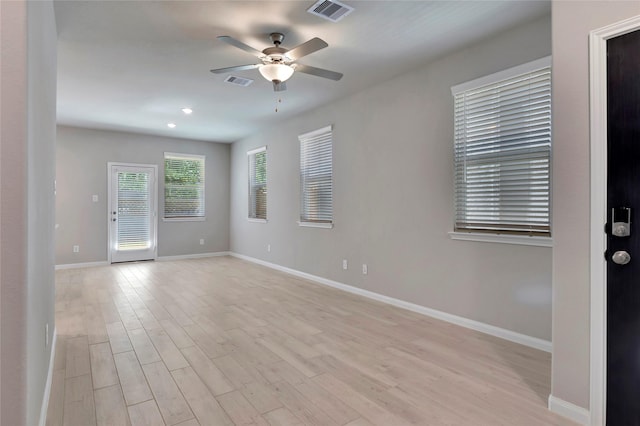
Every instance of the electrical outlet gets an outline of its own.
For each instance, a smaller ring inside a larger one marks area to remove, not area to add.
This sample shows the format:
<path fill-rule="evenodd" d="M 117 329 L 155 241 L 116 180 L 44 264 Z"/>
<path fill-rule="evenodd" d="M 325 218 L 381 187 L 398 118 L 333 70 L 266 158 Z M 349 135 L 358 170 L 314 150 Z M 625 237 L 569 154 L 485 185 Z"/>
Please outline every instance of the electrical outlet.
<path fill-rule="evenodd" d="M 200 245 L 204 245 L 204 239 L 200 239 Z"/>
<path fill-rule="evenodd" d="M 49 325 L 47 322 L 45 325 L 45 348 L 48 348 L 49 344 Z"/>
<path fill-rule="evenodd" d="M 342 266 L 343 270 L 347 270 L 348 268 L 348 263 L 347 259 L 343 259 L 342 264 Z"/>
<path fill-rule="evenodd" d="M 73 253 L 79 253 L 80 249 L 79 245 L 74 245 L 73 248 Z"/>
<path fill-rule="evenodd" d="M 271 246 L 269 243 L 267 246 L 267 252 L 271 252 Z"/>
<path fill-rule="evenodd" d="M 368 273 L 368 269 L 367 264 L 363 264 L 362 267 L 362 273 L 363 275 L 367 275 Z"/>

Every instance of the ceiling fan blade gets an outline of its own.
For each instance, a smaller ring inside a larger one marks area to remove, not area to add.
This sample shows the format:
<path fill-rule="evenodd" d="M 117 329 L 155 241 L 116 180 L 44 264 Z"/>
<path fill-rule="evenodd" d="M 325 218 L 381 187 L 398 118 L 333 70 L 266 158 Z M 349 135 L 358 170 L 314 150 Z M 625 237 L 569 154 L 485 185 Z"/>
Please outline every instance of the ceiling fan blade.
<path fill-rule="evenodd" d="M 308 41 L 297 46 L 286 52 L 285 56 L 294 61 L 324 48 L 328 46 L 326 42 L 321 39 L 316 37 Z"/>
<path fill-rule="evenodd" d="M 229 36 L 218 36 L 217 39 L 254 55 L 260 58 L 266 56 L 262 52 L 236 39 Z"/>
<path fill-rule="evenodd" d="M 304 73 L 337 81 L 343 77 L 342 73 L 332 71 L 320 68 L 310 66 L 301 64 L 296 64 L 295 71 Z"/>
<path fill-rule="evenodd" d="M 254 69 L 259 67 L 263 64 L 251 64 L 247 65 L 243 65 L 210 70 L 212 73 L 216 74 L 229 73 L 227 72 L 240 71 Z"/>
<path fill-rule="evenodd" d="M 287 90 L 286 83 L 287 82 L 279 82 L 273 81 L 273 84 L 274 92 L 281 92 Z"/>

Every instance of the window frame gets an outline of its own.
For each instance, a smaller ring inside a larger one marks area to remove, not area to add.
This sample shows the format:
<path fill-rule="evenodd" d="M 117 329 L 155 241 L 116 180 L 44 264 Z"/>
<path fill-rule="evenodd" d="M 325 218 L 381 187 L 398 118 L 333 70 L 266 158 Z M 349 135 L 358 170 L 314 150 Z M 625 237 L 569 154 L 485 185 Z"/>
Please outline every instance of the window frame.
<path fill-rule="evenodd" d="M 484 230 L 474 229 L 456 229 L 459 214 L 456 203 L 458 191 L 456 175 L 458 167 L 455 156 L 455 147 L 460 143 L 456 140 L 455 129 L 456 114 L 454 111 L 454 190 L 453 231 L 448 233 L 451 239 L 473 241 L 552 247 L 553 243 L 552 236 L 552 199 L 551 195 L 552 187 L 552 135 L 549 140 L 550 144 L 548 155 L 548 217 L 549 235 L 540 235 L 528 234 L 524 231 L 520 233 L 503 229 Z M 451 87 L 454 103 L 457 94 L 491 85 L 523 75 L 536 72 L 548 68 L 551 73 L 551 55 L 539 59 L 486 76 Z M 463 169 L 466 170 L 466 165 L 462 165 Z M 551 112 L 548 119 L 551 120 Z"/>
<path fill-rule="evenodd" d="M 298 136 L 299 141 L 300 165 L 299 173 L 300 181 L 300 205 L 298 225 L 302 227 L 319 228 L 323 228 L 328 229 L 333 228 L 334 224 L 333 207 L 334 202 L 333 197 L 333 125 L 329 125 L 319 129 L 302 134 Z M 317 138 L 325 137 L 329 135 L 330 159 L 329 170 L 330 192 L 330 203 L 329 208 L 331 216 L 329 220 L 325 219 L 317 220 L 310 219 L 309 215 L 305 216 L 305 210 L 309 209 L 305 206 L 305 184 L 307 181 L 305 177 L 307 174 L 304 169 L 307 159 L 303 158 L 304 150 L 302 145 L 313 142 Z"/>
<path fill-rule="evenodd" d="M 163 216 L 162 218 L 163 222 L 195 222 L 206 221 L 206 156 L 199 154 L 193 154 L 169 152 L 164 152 L 163 161 Z M 196 216 L 166 216 L 167 197 L 166 196 L 167 183 L 166 178 L 166 167 L 167 159 L 183 160 L 188 161 L 198 160 L 202 162 L 202 179 L 201 188 L 202 186 L 200 201 L 202 208 L 202 215 Z"/>
<path fill-rule="evenodd" d="M 268 193 L 268 162 L 267 147 L 266 145 L 247 152 L 248 172 L 248 205 L 247 218 L 249 222 L 264 223 L 268 223 L 268 196 L 265 192 L 265 218 L 251 216 L 252 210 L 252 189 L 253 187 L 252 176 L 255 175 L 255 169 L 252 175 L 252 157 L 254 162 L 257 154 L 264 153 L 265 155 L 265 179 L 264 188 Z M 254 212 L 258 210 L 257 205 L 257 199 L 256 204 L 253 208 Z"/>

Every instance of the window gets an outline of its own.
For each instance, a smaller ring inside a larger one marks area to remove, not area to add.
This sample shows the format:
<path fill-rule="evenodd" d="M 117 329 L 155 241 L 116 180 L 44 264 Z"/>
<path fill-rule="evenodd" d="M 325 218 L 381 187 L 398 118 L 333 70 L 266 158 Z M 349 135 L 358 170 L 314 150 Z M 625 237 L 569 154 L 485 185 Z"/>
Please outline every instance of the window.
<path fill-rule="evenodd" d="M 169 220 L 204 220 L 205 214 L 205 156 L 199 155 L 165 153 L 165 190 L 164 219 Z"/>
<path fill-rule="evenodd" d="M 266 146 L 248 152 L 249 184 L 249 199 L 248 218 L 266 222 L 267 216 L 267 156 Z"/>
<path fill-rule="evenodd" d="M 455 223 L 454 232 L 505 234 L 545 237 L 550 237 L 550 165 L 551 143 L 551 82 L 550 57 L 539 60 L 481 79 L 452 88 L 455 107 Z"/>
<path fill-rule="evenodd" d="M 333 219 L 332 208 L 332 126 L 328 126 L 299 136 L 300 144 L 300 177 L 301 197 L 300 226 L 331 227 Z"/>

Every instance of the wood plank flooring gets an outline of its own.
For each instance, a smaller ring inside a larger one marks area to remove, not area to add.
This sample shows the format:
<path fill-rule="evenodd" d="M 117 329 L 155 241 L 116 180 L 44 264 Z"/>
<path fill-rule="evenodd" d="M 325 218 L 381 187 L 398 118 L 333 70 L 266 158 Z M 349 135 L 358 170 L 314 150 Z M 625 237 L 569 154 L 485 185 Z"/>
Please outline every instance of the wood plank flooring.
<path fill-rule="evenodd" d="M 171 425 L 194 426 L 241 425 L 344 425 L 352 426 L 449 425 L 569 425 L 573 423 L 546 410 L 550 378 L 549 354 L 326 287 L 228 256 L 184 261 L 132 263 L 57 272 L 56 317 L 57 341 L 51 397 L 46 424 L 75 426 L 110 425 Z"/>

